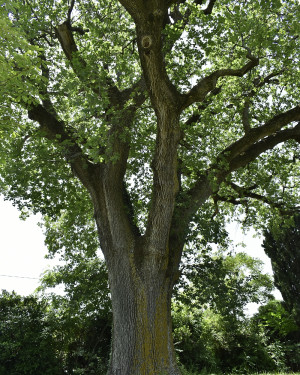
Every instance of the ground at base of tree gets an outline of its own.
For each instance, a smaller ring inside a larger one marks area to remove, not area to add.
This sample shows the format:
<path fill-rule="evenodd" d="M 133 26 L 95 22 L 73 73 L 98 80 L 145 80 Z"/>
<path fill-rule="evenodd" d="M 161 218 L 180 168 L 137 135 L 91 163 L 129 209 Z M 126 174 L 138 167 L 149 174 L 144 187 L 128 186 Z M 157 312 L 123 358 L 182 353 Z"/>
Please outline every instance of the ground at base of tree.
<path fill-rule="evenodd" d="M 250 373 L 247 375 L 300 375 L 300 374 L 298 371 L 297 373 L 293 372 L 263 372 L 257 373 Z M 218 373 L 209 373 L 203 372 L 197 373 L 193 372 L 183 371 L 183 375 L 221 375 Z M 224 375 L 232 375 L 243 374 L 240 372 L 236 372 L 238 373 L 229 373 Z"/>

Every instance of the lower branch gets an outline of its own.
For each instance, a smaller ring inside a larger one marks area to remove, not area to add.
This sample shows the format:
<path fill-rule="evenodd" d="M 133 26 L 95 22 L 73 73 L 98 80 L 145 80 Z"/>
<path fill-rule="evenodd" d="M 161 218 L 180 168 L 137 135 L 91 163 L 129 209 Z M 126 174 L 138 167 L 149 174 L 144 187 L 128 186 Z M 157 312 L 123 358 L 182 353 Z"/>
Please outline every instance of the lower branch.
<path fill-rule="evenodd" d="M 218 194 L 214 194 L 213 198 L 216 204 L 219 201 L 226 202 L 235 205 L 248 205 L 250 199 L 252 199 L 263 202 L 271 207 L 279 210 L 282 215 L 292 215 L 300 211 L 300 206 L 297 206 L 289 208 L 283 203 L 276 201 L 274 201 L 269 197 L 251 191 L 252 189 L 251 187 L 249 188 L 242 187 L 234 183 L 230 183 L 230 185 L 233 189 L 238 195 L 238 197 L 232 195 L 222 196 Z"/>
<path fill-rule="evenodd" d="M 250 61 L 243 66 L 242 68 L 238 69 L 223 69 L 217 70 L 201 80 L 187 93 L 184 95 L 184 99 L 182 109 L 184 109 L 194 103 L 203 101 L 208 93 L 215 89 L 219 78 L 229 76 L 233 76 L 242 77 L 256 66 L 259 64 L 259 59 L 255 57 L 248 51 L 247 56 L 246 56 Z"/>

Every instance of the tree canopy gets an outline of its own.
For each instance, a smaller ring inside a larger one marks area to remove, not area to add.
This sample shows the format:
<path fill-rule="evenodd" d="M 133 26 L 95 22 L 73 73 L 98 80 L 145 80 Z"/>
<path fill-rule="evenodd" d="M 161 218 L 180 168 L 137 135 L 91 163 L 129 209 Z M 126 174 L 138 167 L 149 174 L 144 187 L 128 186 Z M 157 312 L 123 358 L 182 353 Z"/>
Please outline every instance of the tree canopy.
<path fill-rule="evenodd" d="M 147 226 L 148 209 L 153 201 L 152 183 L 156 130 L 155 109 L 149 100 L 146 81 L 150 79 L 144 76 L 137 47 L 138 40 L 135 28 L 141 4 L 132 7 L 131 2 L 73 1 L 69 2 L 43 1 L 7 1 L 1 7 L 1 162 L 2 191 L 20 205 L 56 217 L 61 215 L 61 210 L 81 203 L 84 194 L 66 165 L 65 160 L 76 169 L 112 162 L 124 163 L 126 153 L 126 185 L 131 197 L 132 219 L 142 233 Z M 255 221 L 270 216 L 269 206 L 256 212 L 262 201 L 281 211 L 297 205 L 299 161 L 299 126 L 294 125 L 299 119 L 299 46 L 299 9 L 296 1 L 255 1 L 247 5 L 239 1 L 228 2 L 210 1 L 205 10 L 201 1 L 165 1 L 156 10 L 161 30 L 160 55 L 157 62 L 157 79 L 165 83 L 170 91 L 177 92 L 177 104 L 180 109 L 180 127 L 177 170 L 180 186 L 181 200 L 186 201 L 187 208 L 178 210 L 196 213 L 202 201 L 199 197 L 204 186 L 211 185 L 209 194 L 217 207 L 210 209 L 212 214 L 224 208 L 224 202 L 246 204 L 249 221 L 252 213 Z M 126 115 L 126 126 L 117 129 L 119 118 Z M 160 12 L 166 16 L 160 22 Z M 142 46 L 144 52 L 152 47 Z M 119 150 L 116 143 L 122 142 Z"/>
<path fill-rule="evenodd" d="M 179 276 L 179 267 L 184 245 L 196 241 L 220 239 L 225 216 L 233 214 L 247 225 L 261 226 L 276 214 L 291 214 L 298 208 L 300 123 L 299 90 L 299 6 L 296 0 L 245 1 L 155 0 L 97 0 L 21 0 L 8 0 L 0 6 L 0 141 L 0 191 L 23 211 L 41 212 L 45 220 L 47 243 L 51 251 L 63 251 L 76 256 L 85 251 L 95 253 L 100 245 L 106 261 L 112 301 L 114 328 L 110 374 L 121 372 L 126 375 L 166 372 L 173 375 L 179 374 L 173 351 L 170 311 L 172 289 Z"/>

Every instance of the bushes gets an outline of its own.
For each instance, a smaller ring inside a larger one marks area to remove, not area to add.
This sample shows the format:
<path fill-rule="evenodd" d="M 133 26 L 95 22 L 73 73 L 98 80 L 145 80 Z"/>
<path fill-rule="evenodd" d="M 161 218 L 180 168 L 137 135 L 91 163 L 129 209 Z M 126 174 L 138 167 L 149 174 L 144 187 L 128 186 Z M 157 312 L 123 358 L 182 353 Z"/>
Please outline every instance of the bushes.
<path fill-rule="evenodd" d="M 57 302 L 50 305 L 50 301 L 43 298 L 39 299 L 33 296 L 25 297 L 18 296 L 14 293 L 10 294 L 4 291 L 0 296 L 0 375 L 82 375 L 105 374 L 110 350 L 111 320 L 110 316 L 88 316 L 71 314 L 64 299 L 60 297 L 60 310 L 55 306 Z"/>
<path fill-rule="evenodd" d="M 174 339 L 179 359 L 188 370 L 200 372 L 204 370 L 208 372 L 248 372 L 272 370 L 276 369 L 276 364 L 270 355 L 264 343 L 260 332 L 256 331 L 253 327 L 250 320 L 244 315 L 244 308 L 248 302 L 263 302 L 269 300 L 272 287 L 272 282 L 269 276 L 262 273 L 262 266 L 260 262 L 243 253 L 226 255 L 221 253 L 205 254 L 192 262 L 191 266 L 185 265 L 184 273 L 185 277 L 181 283 L 173 303 Z"/>
<path fill-rule="evenodd" d="M 247 373 L 271 371 L 300 371 L 300 334 L 293 318 L 285 309 L 281 302 L 273 300 L 260 308 L 259 313 L 252 318 L 248 318 L 244 316 L 230 316 L 220 313 L 213 309 L 203 305 L 198 307 L 192 304 L 186 305 L 179 301 L 173 301 L 173 316 L 174 340 L 178 358 L 188 371 L 200 373 Z"/>
<path fill-rule="evenodd" d="M 0 375 L 58 375 L 62 374 L 61 364 L 57 354 L 55 338 L 52 335 L 52 331 L 51 322 L 47 315 L 47 303 L 43 300 L 38 300 L 34 297 L 20 297 L 14 293 L 10 294 L 4 291 L 0 297 Z"/>
<path fill-rule="evenodd" d="M 276 370 L 278 367 L 261 334 L 255 330 L 250 319 L 245 318 L 234 321 L 226 320 L 226 317 L 222 316 L 211 309 L 193 309 L 176 305 L 173 310 L 174 340 L 179 360 L 185 367 L 189 371 L 211 373 L 246 373 Z"/>
<path fill-rule="evenodd" d="M 51 301 L 44 298 L 22 297 L 4 292 L 0 297 L 0 375 L 82 375 L 105 374 L 109 357 L 111 333 L 111 309 L 98 309 L 93 313 L 91 308 L 80 304 L 76 307 L 76 299 L 70 300 L 66 297 L 53 297 Z M 173 303 L 173 320 L 174 340 L 178 359 L 185 368 L 183 375 L 230 373 L 249 373 L 271 371 L 300 370 L 300 334 L 291 316 L 279 301 L 271 301 L 260 309 L 258 313 L 251 319 L 241 314 L 231 314 L 229 309 L 218 310 L 206 304 L 198 304 L 191 300 L 187 303 L 184 299 L 177 298 Z"/>

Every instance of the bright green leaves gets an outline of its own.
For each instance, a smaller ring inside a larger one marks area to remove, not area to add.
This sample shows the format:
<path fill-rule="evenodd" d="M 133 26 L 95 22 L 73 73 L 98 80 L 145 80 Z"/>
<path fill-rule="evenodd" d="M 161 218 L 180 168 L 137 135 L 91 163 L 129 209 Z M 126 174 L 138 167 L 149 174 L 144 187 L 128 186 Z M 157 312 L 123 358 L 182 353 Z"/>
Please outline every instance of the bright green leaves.
<path fill-rule="evenodd" d="M 1 97 L 7 96 L 14 102 L 23 104 L 32 102 L 38 96 L 37 86 L 43 79 L 40 72 L 40 67 L 41 61 L 39 57 L 40 49 L 37 47 L 30 45 L 26 40 L 23 32 L 13 27 L 11 21 L 1 11 L 0 16 L 0 27 L 2 31 L 0 39 L 0 93 Z"/>
<path fill-rule="evenodd" d="M 57 266 L 54 270 L 45 272 L 42 278 L 42 287 L 39 289 L 48 288 L 52 288 L 58 285 L 63 285 L 67 296 L 68 304 L 68 308 L 77 316 L 79 309 L 83 316 L 97 316 L 107 314 L 111 312 L 111 303 L 109 295 L 107 270 L 103 261 L 95 256 L 90 256 L 82 252 L 81 257 L 75 253 L 67 259 L 68 262 L 61 266 Z"/>
<path fill-rule="evenodd" d="M 71 231 L 72 222 L 88 232 L 88 239 L 94 235 L 88 216 L 83 217 L 86 224 L 78 222 L 69 212 L 69 202 L 76 206 L 82 200 L 87 203 L 87 197 L 71 177 L 71 170 L 66 166 L 64 145 L 58 146 L 60 138 L 51 143 L 42 139 L 43 134 L 37 131 L 38 125 L 25 121 L 26 111 L 35 100 L 43 104 L 53 115 L 64 122 L 65 131 L 79 146 L 88 160 L 94 164 L 114 164 L 121 160 L 121 154 L 129 154 L 125 179 L 133 201 L 136 221 L 143 229 L 151 200 L 153 174 L 151 168 L 156 146 L 156 116 L 151 103 L 141 91 L 145 89 L 142 84 L 130 94 L 126 91 L 118 96 L 118 90 L 125 90 L 137 82 L 143 82 L 137 46 L 135 23 L 118 1 L 76 1 L 71 13 L 68 2 L 48 0 L 23 2 L 10 0 L 1 7 L 0 86 L 1 189 L 22 208 L 27 205 L 35 211 L 40 211 L 54 220 L 59 219 L 59 230 L 49 218 L 49 234 L 53 249 L 86 240 L 80 235 L 76 241 L 70 237 L 65 244 L 54 242 L 56 232 Z M 209 174 L 210 180 L 223 202 L 213 205 L 211 200 L 202 207 L 205 212 L 197 216 L 201 223 L 190 227 L 195 233 L 199 227 L 205 233 L 204 223 L 219 211 L 224 214 L 230 213 L 230 204 L 241 198 L 250 217 L 249 222 L 262 221 L 270 216 L 266 203 L 240 196 L 232 187 L 233 183 L 262 196 L 268 195 L 273 202 L 281 202 L 290 207 L 296 204 L 299 172 L 297 144 L 293 141 L 264 154 L 244 169 L 236 172 L 219 187 L 218 172 L 229 172 L 229 164 L 223 150 L 245 135 L 249 128 L 258 128 L 275 115 L 296 105 L 299 98 L 299 32 L 297 1 L 216 1 L 211 14 L 204 14 L 203 7 L 189 0 L 169 8 L 170 23 L 166 25 L 163 34 L 164 55 L 167 73 L 178 92 L 186 92 L 199 80 L 218 69 L 239 69 L 249 61 L 249 50 L 259 61 L 259 65 L 241 77 L 224 77 L 218 79 L 215 90 L 208 93 L 203 102 L 195 103 L 184 111 L 180 116 L 182 135 L 178 150 L 178 172 L 181 176 L 180 204 L 184 205 L 187 192 L 201 176 Z M 55 28 L 69 20 L 75 45 L 71 58 L 66 57 L 60 45 Z M 260 187 L 253 188 L 259 180 Z"/>
<path fill-rule="evenodd" d="M 250 128 L 258 128 L 277 114 L 297 105 L 299 98 L 299 32 L 298 11 L 297 2 L 252 2 L 234 1 L 229 4 L 225 2 L 216 2 L 212 14 L 208 16 L 203 14 L 198 7 L 186 1 L 180 8 L 182 14 L 189 9 L 189 20 L 181 37 L 170 54 L 170 75 L 177 70 L 171 65 L 178 61 L 178 72 L 174 80 L 183 90 L 195 84 L 195 76 L 202 77 L 211 72 L 225 68 L 241 68 L 247 61 L 246 55 L 250 52 L 259 59 L 259 65 L 242 77 L 225 77 L 218 80 L 216 94 L 209 94 L 203 103 L 193 105 L 182 114 L 181 125 L 185 135 L 180 144 L 179 155 L 182 162 L 183 186 L 188 188 L 211 164 L 217 170 L 228 170 L 228 162 L 218 157 L 226 147 L 243 137 Z M 222 198 L 238 202 L 239 195 L 228 187 L 233 182 L 250 189 L 255 185 L 262 185 L 252 192 L 258 196 L 270 198 L 270 203 L 276 203 L 292 207 L 297 205 L 297 199 L 299 168 L 297 160 L 290 162 L 298 154 L 296 142 L 290 141 L 260 156 L 257 162 L 250 163 L 245 169 L 235 172 L 220 189 L 219 193 Z M 262 223 L 275 213 L 262 201 L 241 197 L 245 205 L 251 223 Z M 229 204 L 219 202 L 218 207 L 228 213 Z M 198 60 L 198 67 L 190 54 Z"/>
<path fill-rule="evenodd" d="M 280 144 L 271 151 L 266 152 L 250 164 L 245 168 L 232 173 L 230 178 L 220 187 L 219 193 L 223 198 L 230 197 L 241 203 L 236 213 L 235 219 L 242 221 L 245 226 L 253 226 L 258 230 L 263 227 L 278 214 L 290 215 L 292 210 L 299 206 L 299 196 L 297 192 L 299 191 L 300 172 L 298 155 L 299 153 L 299 145 L 293 140 Z M 232 188 L 232 184 L 242 187 L 242 191 L 238 192 Z"/>
<path fill-rule="evenodd" d="M 0 146 L 4 161 L 1 167 L 1 180 L 0 190 L 21 209 L 25 207 L 34 212 L 40 212 L 45 215 L 56 217 L 60 214 L 60 210 L 65 208 L 70 197 L 77 196 L 78 184 L 72 177 L 71 171 L 66 165 L 60 153 L 50 142 L 43 139 L 36 128 L 32 123 L 28 123 L 24 120 L 24 116 L 20 115 L 19 121 L 23 121 L 23 126 L 18 130 L 17 124 L 13 124 L 15 128 L 6 133 L 6 142 Z"/>
<path fill-rule="evenodd" d="M 195 258 L 190 259 L 191 263 L 187 262 L 184 267 L 184 274 L 187 281 L 182 280 L 183 284 L 188 283 L 184 287 L 185 291 L 181 296 L 183 300 L 187 299 L 195 306 L 206 304 L 220 313 L 236 318 L 244 315 L 244 309 L 247 303 L 260 303 L 266 301 L 271 295 L 273 284 L 269 275 L 263 274 L 262 269 L 262 262 L 243 253 L 238 253 L 234 255 L 228 255 L 208 253 L 204 251 Z"/>
<path fill-rule="evenodd" d="M 75 259 L 87 256 L 88 257 L 93 258 L 99 248 L 98 238 L 94 221 L 90 199 L 86 192 L 75 186 L 76 192 L 71 190 L 69 195 L 66 198 L 65 205 L 55 217 L 51 217 L 50 215 L 44 217 L 43 224 L 45 231 L 46 239 L 45 241 L 49 250 L 50 255 L 53 256 L 62 249 L 64 249 L 64 256 L 66 260 L 70 257 Z"/>
<path fill-rule="evenodd" d="M 76 5 L 81 15 L 80 21 L 89 31 L 79 38 L 76 39 L 78 43 L 81 56 L 92 66 L 98 66 L 104 68 L 103 73 L 105 73 L 105 67 L 107 67 L 107 71 L 117 84 L 121 90 L 131 85 L 140 74 L 138 59 L 137 47 L 135 37 L 135 27 L 131 18 L 118 1 L 111 1 L 108 7 L 105 1 L 94 2 L 92 1 L 86 1 Z"/>

